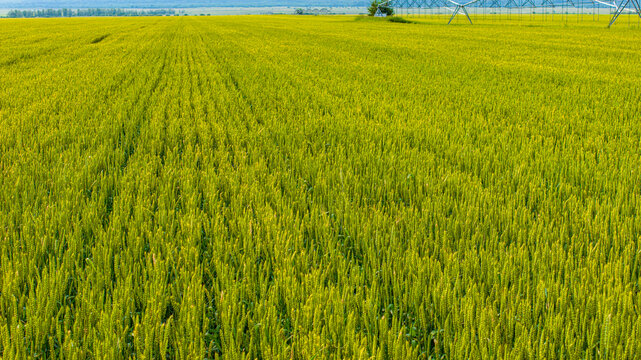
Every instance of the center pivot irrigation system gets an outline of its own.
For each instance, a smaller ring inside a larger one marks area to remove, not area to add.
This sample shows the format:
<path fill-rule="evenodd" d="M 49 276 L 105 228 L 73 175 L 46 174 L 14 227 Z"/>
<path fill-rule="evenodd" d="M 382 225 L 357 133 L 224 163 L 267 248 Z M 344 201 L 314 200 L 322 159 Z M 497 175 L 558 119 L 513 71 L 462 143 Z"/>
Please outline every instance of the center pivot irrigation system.
<path fill-rule="evenodd" d="M 637 14 L 641 20 L 641 0 L 512 0 L 473 0 L 466 2 L 456 2 L 461 0 L 389 0 L 379 3 L 376 15 L 381 15 L 381 7 L 392 7 L 397 13 L 399 9 L 404 9 L 409 13 L 412 9 L 416 13 L 420 14 L 422 10 L 440 14 L 451 13 L 448 24 L 458 15 L 463 14 L 472 25 L 472 21 L 468 9 L 475 14 L 501 14 L 505 10 L 513 11 L 518 9 L 522 15 L 524 10 L 533 14 L 557 14 L 560 9 L 560 14 L 584 14 L 584 11 L 592 9 L 592 14 L 603 13 L 604 9 L 609 14 L 613 14 L 608 26 L 612 26 L 622 13 Z"/>

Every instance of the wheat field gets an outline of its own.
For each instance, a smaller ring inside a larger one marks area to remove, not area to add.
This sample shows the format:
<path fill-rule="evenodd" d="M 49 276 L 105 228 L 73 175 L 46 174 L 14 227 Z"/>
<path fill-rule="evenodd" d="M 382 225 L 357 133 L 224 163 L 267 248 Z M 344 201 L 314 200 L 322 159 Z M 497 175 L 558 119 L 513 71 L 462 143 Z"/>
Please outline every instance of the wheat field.
<path fill-rule="evenodd" d="M 573 22 L 561 17 L 532 22 L 532 16 L 503 22 L 485 18 L 471 26 L 428 18 L 409 25 L 352 17 L 232 16 L 0 20 L 0 357 L 7 359 L 564 359 L 633 359 L 641 354 L 640 240 L 641 174 L 641 29 L 624 24 L 608 29 L 605 15 L 597 22 Z"/>

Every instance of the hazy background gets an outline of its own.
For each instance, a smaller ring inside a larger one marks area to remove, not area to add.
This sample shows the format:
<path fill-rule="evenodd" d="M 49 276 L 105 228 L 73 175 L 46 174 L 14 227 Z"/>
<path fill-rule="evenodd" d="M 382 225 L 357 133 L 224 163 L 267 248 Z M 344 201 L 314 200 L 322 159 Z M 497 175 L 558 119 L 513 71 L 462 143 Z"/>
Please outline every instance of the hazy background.
<path fill-rule="evenodd" d="M 359 0 L 216 0 L 212 1 L 198 0 L 93 0 L 89 1 L 85 0 L 0 0 L 0 8 L 7 9 L 70 8 L 74 9 L 83 8 L 138 8 L 142 9 L 187 8 L 214 8 L 225 7 L 229 8 L 248 7 L 303 7 L 307 6 L 322 7 L 356 7 L 361 8 L 367 6 L 367 1 Z"/>

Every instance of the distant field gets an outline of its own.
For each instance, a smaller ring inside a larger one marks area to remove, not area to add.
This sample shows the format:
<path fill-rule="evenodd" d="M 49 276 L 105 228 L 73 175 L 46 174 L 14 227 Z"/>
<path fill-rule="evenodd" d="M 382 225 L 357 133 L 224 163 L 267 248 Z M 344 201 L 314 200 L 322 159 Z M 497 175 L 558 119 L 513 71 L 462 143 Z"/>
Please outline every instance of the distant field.
<path fill-rule="evenodd" d="M 513 17 L 509 22 L 483 16 L 475 25 L 444 26 L 445 17 L 417 19 L 422 24 L 402 24 L 349 17 L 209 17 L 0 20 L 0 358 L 137 358 L 316 359 L 637 358 L 641 352 L 641 297 L 639 293 L 641 209 L 641 31 L 630 18 L 607 30 L 607 15 L 599 23 Z"/>
<path fill-rule="evenodd" d="M 367 14 L 367 7 L 329 7 L 317 6 L 313 7 L 299 6 L 259 6 L 257 7 L 202 7 L 180 8 L 175 8 L 177 15 L 188 15 L 192 16 L 209 15 L 215 16 L 222 15 L 253 15 L 276 14 L 294 14 L 295 10 L 299 8 L 309 11 L 319 10 L 324 9 L 333 14 Z M 129 9 L 125 7 L 125 10 L 138 11 L 147 11 L 154 10 L 154 8 Z M 0 8 L 0 17 L 7 15 L 11 9 L 4 9 Z"/>
<path fill-rule="evenodd" d="M 363 14 L 367 13 L 367 7 L 328 7 L 318 6 L 314 7 L 298 6 L 273 6 L 271 7 L 215 7 L 193 8 L 186 8 L 178 10 L 185 14 L 192 15 L 250 15 L 273 14 L 293 14 L 297 8 L 313 10 L 325 9 L 334 14 Z"/>

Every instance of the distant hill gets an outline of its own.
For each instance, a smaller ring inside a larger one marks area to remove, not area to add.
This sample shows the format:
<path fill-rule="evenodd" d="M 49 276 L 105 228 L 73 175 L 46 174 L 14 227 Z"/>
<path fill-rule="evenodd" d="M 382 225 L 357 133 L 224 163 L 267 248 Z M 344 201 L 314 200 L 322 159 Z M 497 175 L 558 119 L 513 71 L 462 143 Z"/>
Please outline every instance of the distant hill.
<path fill-rule="evenodd" d="M 356 6 L 366 6 L 368 1 L 358 0 L 218 0 L 214 1 L 194 0 L 97 0 L 93 1 L 79 0 L 0 0 L 0 8 L 9 9 L 57 8 L 142 8 L 146 9 L 163 8 L 184 8 L 207 7 L 250 7 L 273 6 L 318 6 L 333 7 Z"/>

